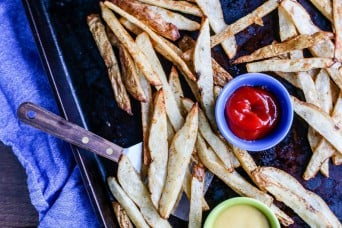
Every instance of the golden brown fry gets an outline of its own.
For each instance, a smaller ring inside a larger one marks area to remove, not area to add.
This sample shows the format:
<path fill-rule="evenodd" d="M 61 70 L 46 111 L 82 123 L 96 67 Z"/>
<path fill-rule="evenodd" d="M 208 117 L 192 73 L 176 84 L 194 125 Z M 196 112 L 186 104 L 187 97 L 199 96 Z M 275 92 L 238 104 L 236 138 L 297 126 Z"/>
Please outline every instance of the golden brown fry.
<path fill-rule="evenodd" d="M 141 213 L 145 219 L 148 224 L 153 227 L 171 227 L 167 220 L 161 218 L 158 212 L 153 205 L 151 200 L 150 195 L 139 174 L 137 173 L 126 155 L 122 155 L 118 164 L 118 170 L 117 172 L 118 180 L 122 188 L 132 200 L 140 209 Z"/>
<path fill-rule="evenodd" d="M 199 16 L 199 17 L 203 15 L 202 11 L 197 6 L 186 1 L 182 1 L 166 0 L 138 0 L 140 1 L 149 4 L 172 10 L 177 11 L 188 14 L 192 15 Z"/>
<path fill-rule="evenodd" d="M 168 152 L 167 129 L 167 120 L 165 104 L 164 95 L 163 89 L 156 92 L 154 99 L 153 111 L 152 118 L 150 124 L 149 131 L 148 145 L 151 157 L 151 161 L 148 168 L 148 187 L 151 194 L 151 198 L 153 203 L 156 208 L 158 208 L 159 199 L 162 193 L 165 182 L 166 177 L 167 165 Z"/>
<path fill-rule="evenodd" d="M 215 85 L 223 87 L 233 78 L 223 67 L 218 64 L 214 58 L 212 58 L 213 75 L 214 83 Z"/>
<path fill-rule="evenodd" d="M 330 0 L 310 0 L 313 5 L 328 19 L 332 22 L 333 21 L 332 10 L 332 1 Z"/>
<path fill-rule="evenodd" d="M 223 140 L 215 134 L 210 126 L 209 122 L 206 117 L 204 113 L 200 108 L 199 111 L 199 131 L 208 144 L 209 144 L 219 158 L 223 164 L 227 171 L 233 171 L 234 167 L 233 164 L 233 160 L 234 156 L 232 151 L 231 150 Z M 184 98 L 182 100 L 184 106 L 186 110 L 190 110 L 194 103 L 190 99 Z"/>
<path fill-rule="evenodd" d="M 341 165 L 342 163 L 342 155 L 338 153 L 335 153 L 332 157 L 333 164 L 336 165 Z"/>
<path fill-rule="evenodd" d="M 224 19 L 222 8 L 221 4 L 219 0 L 196 0 L 196 1 L 198 5 L 207 17 L 208 17 L 210 25 L 214 32 L 217 33 L 222 32 L 226 27 L 227 26 Z M 237 45 L 236 43 L 235 36 L 231 36 L 221 43 L 222 48 L 230 59 L 234 57 L 236 53 L 237 49 Z"/>
<path fill-rule="evenodd" d="M 295 25 L 297 29 L 300 34 L 312 34 L 321 31 L 312 21 L 310 16 L 303 6 L 296 1 L 288 0 L 284 0 L 280 2 L 280 6 L 284 8 L 285 11 Z M 313 55 L 318 57 L 333 58 L 334 56 L 334 45 L 332 41 L 331 40 L 327 40 L 325 41 L 320 43 L 310 48 L 309 49 Z"/>
<path fill-rule="evenodd" d="M 307 58 L 290 60 L 284 59 L 280 59 L 265 60 L 246 64 L 247 71 L 250 72 L 260 72 L 271 71 L 292 72 L 296 72 L 307 71 L 312 69 L 321 68 L 327 68 L 333 65 L 334 63 L 333 59 L 329 58 L 321 58 L 315 57 L 317 58 Z"/>
<path fill-rule="evenodd" d="M 202 223 L 202 202 L 204 183 L 204 179 L 205 173 L 204 168 L 199 165 L 194 165 L 192 173 L 191 190 L 190 206 L 189 219 L 188 227 L 191 228 L 200 228 Z"/>
<path fill-rule="evenodd" d="M 146 57 L 137 46 L 132 38 L 126 30 L 125 30 L 116 17 L 113 12 L 106 7 L 102 2 L 100 2 L 101 10 L 103 19 L 104 19 L 110 28 L 116 36 L 122 45 L 127 49 L 134 60 L 137 66 L 152 85 L 160 85 L 161 83 L 157 74 L 153 70 L 151 66 L 147 60 L 146 62 Z"/>
<path fill-rule="evenodd" d="M 168 82 L 170 86 L 172 92 L 173 92 L 177 106 L 183 116 L 186 116 L 187 113 L 182 106 L 181 98 L 185 96 L 184 95 L 179 76 L 177 69 L 173 66 L 172 67 L 169 76 Z"/>
<path fill-rule="evenodd" d="M 156 6 L 156 11 L 165 21 L 174 25 L 180 30 L 193 31 L 195 31 L 199 29 L 200 28 L 200 24 L 199 23 L 184 16 L 178 13 L 167 10 L 162 8 L 157 8 Z"/>
<path fill-rule="evenodd" d="M 104 4 L 114 11 L 127 19 L 132 23 L 139 27 L 141 29 L 145 31 L 156 44 L 161 51 L 163 51 L 163 55 L 168 59 L 172 60 L 172 61 L 179 69 L 179 70 L 191 80 L 196 81 L 195 77 L 187 65 L 176 52 L 176 51 L 171 48 L 164 40 L 143 23 L 133 16 L 124 11 L 115 5 L 107 1 L 106 0 Z"/>
<path fill-rule="evenodd" d="M 92 14 L 88 16 L 87 21 L 90 30 L 92 34 L 101 55 L 107 68 L 109 78 L 111 82 L 112 88 L 114 93 L 114 97 L 118 105 L 121 109 L 125 111 L 132 116 L 131 105 L 125 86 L 122 81 L 121 74 L 119 68 L 118 62 L 116 58 L 111 45 L 107 37 L 104 25 L 102 23 L 99 15 Z"/>
<path fill-rule="evenodd" d="M 113 202 L 112 204 L 114 212 L 116 216 L 118 223 L 120 227 L 121 228 L 133 228 L 133 225 L 130 220 L 126 212 L 121 205 L 117 202 Z"/>
<path fill-rule="evenodd" d="M 305 189 L 295 178 L 283 171 L 273 167 L 261 167 L 256 170 L 252 173 L 258 181 L 258 182 L 263 184 L 267 191 L 274 195 L 277 200 L 281 201 L 291 208 L 306 222 L 312 227 L 340 227 L 341 225 L 339 221 L 336 217 L 332 212 L 328 206 L 319 196 L 312 192 Z"/>
<path fill-rule="evenodd" d="M 160 62 L 152 46 L 150 39 L 146 33 L 142 33 L 136 37 L 136 42 L 138 46 L 145 55 L 147 61 L 151 64 L 152 68 L 157 74 L 162 83 L 162 87 L 165 94 L 165 99 L 167 114 L 170 121 L 175 131 L 179 130 L 184 123 L 184 119 L 179 109 L 178 109 L 176 101 L 171 89 L 167 81 L 167 78 Z M 159 90 L 161 87 L 157 87 Z"/>
<path fill-rule="evenodd" d="M 342 0 L 334 0 L 332 1 L 333 11 L 333 22 L 335 30 L 335 53 L 334 55 L 336 59 L 340 62 L 342 62 Z"/>
<path fill-rule="evenodd" d="M 200 101 L 204 111 L 205 111 L 207 117 L 213 127 L 216 128 L 216 125 L 214 113 L 214 106 L 215 104 L 213 90 L 213 71 L 211 63 L 210 33 L 209 22 L 207 18 L 204 18 L 202 22 L 200 32 L 195 45 L 193 55 L 193 61 L 194 69 L 198 79 L 197 84 L 200 94 Z"/>
<path fill-rule="evenodd" d="M 300 50 L 311 47 L 325 40 L 331 39 L 335 36 L 329 32 L 318 32 L 311 35 L 303 34 L 290 39 L 280 43 L 271 44 L 261 48 L 257 50 L 251 54 L 246 56 L 242 56 L 233 62 L 237 64 L 246 62 L 250 62 L 262 59 L 273 57 L 295 50 Z"/>
<path fill-rule="evenodd" d="M 190 162 L 191 154 L 193 150 L 197 135 L 198 127 L 198 105 L 196 104 L 189 113 L 185 121 L 184 125 L 175 135 L 172 141 L 169 151 L 166 182 L 163 191 L 162 195 L 159 202 L 159 209 L 160 215 L 164 218 L 168 218 L 171 212 L 175 205 L 178 195 L 182 189 L 182 185 L 187 168 Z"/>
<path fill-rule="evenodd" d="M 138 35 L 144 31 L 142 30 L 138 27 L 126 19 L 127 18 L 121 17 L 119 20 L 122 25 L 128 30 L 136 35 Z"/>
<path fill-rule="evenodd" d="M 263 4 L 259 7 L 249 14 L 242 18 L 241 18 L 232 24 L 227 26 L 223 31 L 211 37 L 211 47 L 213 47 L 217 45 L 245 29 L 249 26 L 255 23 L 255 24 L 262 25 L 262 17 L 263 17 L 271 12 L 277 8 L 279 4 L 278 0 L 269 0 Z"/>
<path fill-rule="evenodd" d="M 294 111 L 306 121 L 312 127 L 318 132 L 328 141 L 342 154 L 342 134 L 341 129 L 329 115 L 316 106 L 309 103 L 303 102 L 294 97 L 292 97 L 294 107 Z"/>
<path fill-rule="evenodd" d="M 122 79 L 128 92 L 132 95 L 132 97 L 139 101 L 144 102 L 146 102 L 146 97 L 142 88 L 140 82 L 139 76 L 137 71 L 136 66 L 131 56 L 128 51 L 124 47 L 120 45 L 119 48 L 119 56 L 121 65 L 122 73 Z"/>
<path fill-rule="evenodd" d="M 148 228 L 149 227 L 141 213 L 138 208 L 118 183 L 114 177 L 110 177 L 107 179 L 108 185 L 109 187 L 111 192 L 115 198 L 121 205 L 125 210 L 131 220 L 135 226 L 140 227 Z"/>
<path fill-rule="evenodd" d="M 149 26 L 156 32 L 160 35 L 165 37 L 174 41 L 178 39 L 180 36 L 178 29 L 175 25 L 171 23 L 166 21 L 158 12 L 157 7 L 153 6 L 134 0 L 111 0 L 111 2 L 135 17 L 145 24 Z"/>

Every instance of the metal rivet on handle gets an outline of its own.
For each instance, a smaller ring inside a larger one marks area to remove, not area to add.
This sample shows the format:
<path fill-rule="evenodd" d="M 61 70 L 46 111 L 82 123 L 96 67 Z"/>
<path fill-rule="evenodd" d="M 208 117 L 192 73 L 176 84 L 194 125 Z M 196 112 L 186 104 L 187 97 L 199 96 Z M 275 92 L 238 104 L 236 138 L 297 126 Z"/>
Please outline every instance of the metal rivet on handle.
<path fill-rule="evenodd" d="M 82 138 L 82 143 L 86 144 L 89 143 L 89 138 L 85 136 L 85 137 Z"/>
<path fill-rule="evenodd" d="M 111 148 L 107 148 L 106 151 L 107 156 L 108 155 L 112 155 L 113 153 L 113 149 Z"/>

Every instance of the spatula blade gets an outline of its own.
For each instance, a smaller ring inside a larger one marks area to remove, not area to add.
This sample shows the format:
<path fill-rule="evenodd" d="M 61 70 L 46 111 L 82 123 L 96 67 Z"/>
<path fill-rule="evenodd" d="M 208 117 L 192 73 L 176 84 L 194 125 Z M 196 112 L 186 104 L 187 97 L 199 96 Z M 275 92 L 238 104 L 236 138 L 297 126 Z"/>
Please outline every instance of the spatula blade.
<path fill-rule="evenodd" d="M 142 168 L 142 142 L 141 142 L 127 148 L 124 148 L 123 152 L 129 159 L 131 163 L 138 173 L 140 173 Z"/>

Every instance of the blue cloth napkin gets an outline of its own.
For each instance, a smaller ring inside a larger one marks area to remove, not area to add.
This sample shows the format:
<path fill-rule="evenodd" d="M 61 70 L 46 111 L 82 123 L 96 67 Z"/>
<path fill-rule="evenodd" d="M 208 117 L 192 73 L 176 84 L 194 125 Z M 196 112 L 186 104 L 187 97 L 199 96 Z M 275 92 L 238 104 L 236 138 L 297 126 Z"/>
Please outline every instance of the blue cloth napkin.
<path fill-rule="evenodd" d="M 26 171 L 27 175 L 27 182 L 32 203 L 39 213 L 39 227 L 95 227 L 99 225 L 88 198 L 80 176 L 80 172 L 75 162 L 69 145 L 55 138 L 19 122 L 16 116 L 16 111 L 21 102 L 31 101 L 57 114 L 57 108 L 46 76 L 41 64 L 36 46 L 21 1 L 17 0 L 8 1 L 0 0 L 0 127 L 0 140 L 6 144 L 12 147 L 13 151 Z"/>

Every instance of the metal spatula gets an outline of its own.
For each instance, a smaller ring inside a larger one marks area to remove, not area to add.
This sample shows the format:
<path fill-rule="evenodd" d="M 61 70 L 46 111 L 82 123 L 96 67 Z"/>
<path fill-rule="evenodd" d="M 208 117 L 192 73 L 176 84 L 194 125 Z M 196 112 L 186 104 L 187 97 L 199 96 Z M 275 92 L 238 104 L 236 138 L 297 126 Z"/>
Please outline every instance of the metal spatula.
<path fill-rule="evenodd" d="M 18 116 L 21 121 L 27 124 L 59 138 L 79 147 L 95 153 L 116 162 L 118 162 L 122 154 L 126 154 L 135 169 L 140 173 L 142 166 L 142 142 L 127 148 L 123 148 L 89 131 L 77 125 L 72 123 L 53 113 L 41 107 L 29 102 L 25 102 L 19 106 L 17 113 Z M 181 219 L 187 221 L 189 212 L 189 202 L 186 196 L 183 194 L 182 198 L 179 203 L 176 209 L 172 214 Z M 206 172 L 204 188 L 205 192 L 208 188 L 212 180 L 213 176 L 210 172 Z"/>

